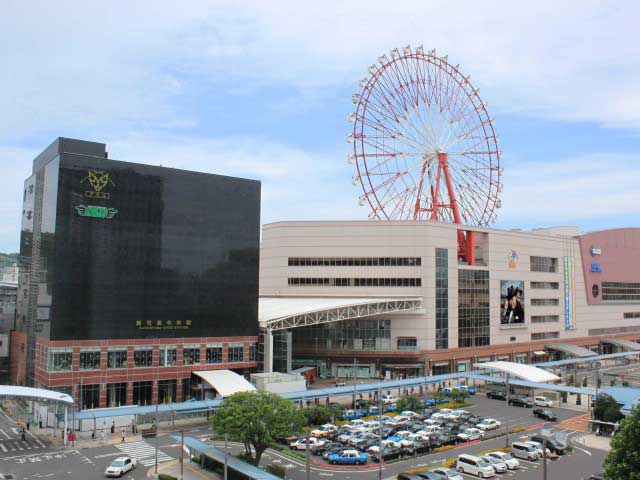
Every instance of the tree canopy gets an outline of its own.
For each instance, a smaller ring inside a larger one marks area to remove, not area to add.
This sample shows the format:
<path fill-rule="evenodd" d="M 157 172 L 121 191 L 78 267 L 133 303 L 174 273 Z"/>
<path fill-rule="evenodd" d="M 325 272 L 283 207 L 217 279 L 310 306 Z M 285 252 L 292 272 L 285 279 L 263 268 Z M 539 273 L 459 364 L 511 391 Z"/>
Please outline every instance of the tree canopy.
<path fill-rule="evenodd" d="M 211 424 L 216 433 L 220 435 L 228 434 L 230 440 L 243 442 L 247 455 L 252 456 L 251 446 L 255 451 L 254 463 L 258 466 L 262 455 L 267 448 L 275 443 L 277 437 L 283 436 L 287 437 L 301 432 L 305 423 L 305 418 L 301 410 L 296 407 L 294 403 L 275 394 L 261 391 L 255 392 L 239 392 L 225 399 L 222 406 L 211 418 Z"/>
<path fill-rule="evenodd" d="M 638 448 L 640 444 L 640 406 L 636 405 L 629 416 L 625 417 L 619 424 L 620 428 L 616 435 L 611 439 L 611 449 L 604 461 L 605 477 L 606 480 L 640 480 L 640 456 Z"/>
<path fill-rule="evenodd" d="M 400 397 L 397 401 L 396 406 L 399 411 L 406 411 L 408 410 L 416 412 L 422 411 L 424 408 L 424 401 L 419 397 L 415 395 L 408 395 L 410 396 Z"/>
<path fill-rule="evenodd" d="M 594 405 L 594 416 L 596 420 L 607 422 L 616 423 L 624 417 L 620 412 L 620 406 L 614 398 L 608 394 L 600 393 L 598 395 Z"/>

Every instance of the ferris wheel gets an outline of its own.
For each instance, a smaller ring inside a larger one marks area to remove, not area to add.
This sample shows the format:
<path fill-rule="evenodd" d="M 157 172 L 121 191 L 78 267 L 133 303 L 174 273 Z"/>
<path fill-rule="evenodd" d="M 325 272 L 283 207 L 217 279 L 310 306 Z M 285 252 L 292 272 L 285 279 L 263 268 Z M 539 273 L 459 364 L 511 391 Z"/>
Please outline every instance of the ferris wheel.
<path fill-rule="evenodd" d="M 412 49 L 408 45 L 400 52 L 397 48 L 379 57 L 379 63 L 368 67 L 369 75 L 360 81 L 362 92 L 351 97 L 357 109 L 347 117 L 354 123 L 352 132 L 347 135 L 347 140 L 353 144 L 353 151 L 348 158 L 349 163 L 356 165 L 357 173 L 353 178 L 354 185 L 361 185 L 360 205 L 370 205 L 370 218 L 380 220 L 429 220 L 483 227 L 495 222 L 495 209 L 501 206 L 498 196 L 502 189 L 501 182 L 500 153 L 492 119 L 487 112 L 487 104 L 480 99 L 479 92 L 461 72 L 458 65 L 450 65 L 446 56 L 438 57 L 433 49 L 425 54 L 422 46 Z M 465 245 L 464 233 L 459 233 L 460 249 L 469 251 L 470 245 Z"/>

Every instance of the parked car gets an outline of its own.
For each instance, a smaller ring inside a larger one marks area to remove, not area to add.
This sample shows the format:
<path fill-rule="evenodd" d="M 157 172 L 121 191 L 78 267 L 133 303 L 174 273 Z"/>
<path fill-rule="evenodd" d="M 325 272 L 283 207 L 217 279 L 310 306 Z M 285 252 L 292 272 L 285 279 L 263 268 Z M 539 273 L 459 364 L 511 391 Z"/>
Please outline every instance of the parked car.
<path fill-rule="evenodd" d="M 130 457 L 118 457 L 112 461 L 105 471 L 105 476 L 109 477 L 112 476 L 121 477 L 126 473 L 133 470 L 136 465 L 136 460 Z"/>
<path fill-rule="evenodd" d="M 290 447 L 295 450 L 307 450 L 307 438 L 303 437 L 291 443 Z M 310 450 L 314 446 L 318 446 L 318 447 L 322 446 L 327 442 L 324 440 L 322 440 L 315 437 L 309 437 L 308 441 Z"/>
<path fill-rule="evenodd" d="M 543 445 L 553 453 L 560 455 L 563 455 L 566 451 L 567 445 L 561 442 L 554 438 L 545 436 L 539 434 L 537 435 L 533 435 L 530 440 L 537 442 Z"/>
<path fill-rule="evenodd" d="M 477 390 L 473 387 L 465 385 L 457 385 L 456 388 L 460 389 L 458 390 L 463 390 L 470 394 L 471 395 L 475 395 L 476 391 Z"/>
<path fill-rule="evenodd" d="M 533 402 L 529 399 L 525 397 L 513 397 L 508 400 L 509 405 L 522 407 L 531 408 L 533 407 Z"/>
<path fill-rule="evenodd" d="M 506 400 L 506 396 L 503 392 L 495 391 L 488 391 L 486 394 L 487 398 L 505 401 Z"/>
<path fill-rule="evenodd" d="M 342 417 L 343 420 L 350 420 L 359 419 L 364 416 L 363 412 L 359 410 L 348 409 L 343 412 Z"/>
<path fill-rule="evenodd" d="M 553 401 L 543 396 L 535 396 L 534 399 L 534 404 L 535 406 L 544 407 L 552 407 L 553 405 Z"/>
<path fill-rule="evenodd" d="M 486 418 L 476 425 L 477 428 L 485 431 L 497 429 L 501 426 L 501 422 L 495 419 L 490 418 Z"/>
<path fill-rule="evenodd" d="M 507 465 L 508 469 L 513 470 L 518 469 L 520 465 L 517 459 L 516 459 L 510 454 L 505 452 L 499 451 L 495 451 L 487 454 L 487 455 L 502 461 Z"/>
<path fill-rule="evenodd" d="M 385 395 L 382 397 L 382 401 L 384 405 L 387 405 L 396 404 L 398 399 L 396 396 L 390 395 Z"/>
<path fill-rule="evenodd" d="M 356 465 L 365 464 L 367 459 L 366 454 L 360 452 L 352 449 L 353 450 L 345 450 L 340 453 L 336 454 L 331 454 L 328 459 L 331 464 L 350 465 Z"/>
<path fill-rule="evenodd" d="M 493 477 L 496 475 L 492 466 L 485 460 L 473 455 L 463 454 L 458 456 L 456 464 L 456 470 L 461 473 L 466 473 L 475 475 L 481 478 L 488 478 Z"/>
<path fill-rule="evenodd" d="M 490 463 L 496 473 L 503 473 L 507 471 L 508 467 L 505 462 L 494 457 L 487 455 L 483 455 L 480 457 Z"/>
<path fill-rule="evenodd" d="M 331 448 L 322 452 L 322 457 L 324 460 L 328 460 L 330 455 L 334 454 L 338 454 L 346 450 L 351 450 L 351 447 L 347 447 L 347 446 L 342 445 L 337 447 Z"/>
<path fill-rule="evenodd" d="M 532 445 L 521 442 L 513 442 L 511 446 L 511 453 L 515 458 L 525 459 L 529 461 L 537 461 L 540 457 L 538 450 Z"/>
<path fill-rule="evenodd" d="M 550 451 L 549 448 L 544 447 L 542 443 L 536 441 L 530 440 L 525 442 L 523 442 L 530 445 L 536 448 L 540 458 L 542 458 L 544 453 L 546 453 L 546 457 L 550 459 L 554 460 L 558 458 L 558 454 L 555 453 Z"/>
<path fill-rule="evenodd" d="M 482 439 L 485 435 L 484 431 L 477 428 L 469 428 L 460 433 L 456 436 L 462 441 L 469 441 Z"/>
<path fill-rule="evenodd" d="M 314 455 L 318 455 L 322 454 L 326 451 L 330 450 L 334 450 L 343 446 L 340 443 L 331 441 L 327 441 L 323 444 L 320 444 L 312 446 L 311 447 L 311 451 Z"/>
<path fill-rule="evenodd" d="M 440 475 L 443 480 L 464 480 L 464 478 L 452 469 L 443 467 L 439 467 L 432 470 L 432 472 Z"/>
<path fill-rule="evenodd" d="M 346 386 L 346 381 L 342 379 L 337 378 L 335 382 L 335 386 L 337 387 Z"/>
<path fill-rule="evenodd" d="M 403 472 L 403 473 L 398 474 L 397 479 L 398 480 L 423 480 L 424 477 L 420 476 L 420 474 L 416 473 Z"/>
<path fill-rule="evenodd" d="M 370 454 L 373 461 L 379 463 L 381 457 L 383 461 L 387 461 L 392 460 L 398 458 L 402 455 L 402 451 L 400 448 L 390 447 L 384 447 L 381 455 L 379 450 L 378 450 L 371 454 Z"/>
<path fill-rule="evenodd" d="M 325 424 L 320 427 L 320 428 L 312 430 L 310 433 L 314 436 L 320 438 L 329 436 L 329 435 L 337 432 L 339 428 L 335 425 L 331 424 Z"/>
<path fill-rule="evenodd" d="M 554 412 L 546 408 L 538 408 L 533 410 L 533 414 L 538 417 L 545 420 L 550 421 L 555 421 L 558 419 Z"/>

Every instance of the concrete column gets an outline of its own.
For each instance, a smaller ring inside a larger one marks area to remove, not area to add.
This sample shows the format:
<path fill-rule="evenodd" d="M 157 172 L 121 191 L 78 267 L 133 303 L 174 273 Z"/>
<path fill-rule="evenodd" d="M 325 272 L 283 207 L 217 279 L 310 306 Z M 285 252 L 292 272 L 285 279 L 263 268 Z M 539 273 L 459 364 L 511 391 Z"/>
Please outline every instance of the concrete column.
<path fill-rule="evenodd" d="M 264 335 L 264 356 L 263 363 L 264 373 L 273 373 L 273 334 L 269 329 Z"/>
<path fill-rule="evenodd" d="M 65 404 L 64 410 L 64 414 L 63 433 L 63 444 L 67 446 L 68 440 L 68 435 L 67 431 L 68 425 L 68 408 Z"/>

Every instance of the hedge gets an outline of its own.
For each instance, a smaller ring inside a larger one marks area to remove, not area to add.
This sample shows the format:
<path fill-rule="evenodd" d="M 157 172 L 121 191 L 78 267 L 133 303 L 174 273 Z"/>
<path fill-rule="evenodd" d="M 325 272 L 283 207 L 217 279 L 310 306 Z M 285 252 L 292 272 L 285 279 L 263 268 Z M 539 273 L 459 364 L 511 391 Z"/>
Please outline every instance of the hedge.
<path fill-rule="evenodd" d="M 158 475 L 158 480 L 177 480 L 177 477 L 175 477 L 171 475 L 161 473 L 159 474 Z"/>

